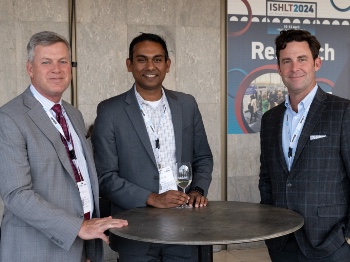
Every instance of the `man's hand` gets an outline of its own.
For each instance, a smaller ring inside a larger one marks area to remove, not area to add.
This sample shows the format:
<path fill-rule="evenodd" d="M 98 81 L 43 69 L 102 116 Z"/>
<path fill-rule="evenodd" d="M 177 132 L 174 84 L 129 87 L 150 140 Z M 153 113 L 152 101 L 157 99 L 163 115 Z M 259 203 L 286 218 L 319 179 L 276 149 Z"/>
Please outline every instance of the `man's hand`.
<path fill-rule="evenodd" d="M 78 234 L 79 237 L 84 240 L 89 240 L 99 238 L 106 242 L 108 245 L 109 241 L 108 237 L 103 232 L 111 228 L 120 228 L 129 224 L 126 220 L 118 219 L 113 219 L 110 215 L 109 217 L 101 218 L 94 218 L 90 220 L 84 220 Z"/>
<path fill-rule="evenodd" d="M 202 207 L 207 205 L 208 201 L 208 199 L 204 196 L 195 191 L 190 191 L 188 195 L 190 196 L 190 198 L 188 202 L 188 205 L 192 207 L 192 206 L 197 207 Z"/>
<path fill-rule="evenodd" d="M 146 202 L 148 205 L 153 206 L 159 208 L 167 208 L 176 207 L 187 203 L 190 198 L 188 195 L 180 191 L 172 190 L 167 191 L 161 194 L 151 193 Z"/>

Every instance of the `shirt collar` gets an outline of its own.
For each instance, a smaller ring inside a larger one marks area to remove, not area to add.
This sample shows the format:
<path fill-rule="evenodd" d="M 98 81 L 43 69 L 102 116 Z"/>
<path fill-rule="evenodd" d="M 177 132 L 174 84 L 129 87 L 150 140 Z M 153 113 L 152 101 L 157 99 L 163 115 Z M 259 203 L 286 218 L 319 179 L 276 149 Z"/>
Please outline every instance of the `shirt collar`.
<path fill-rule="evenodd" d="M 42 95 L 37 91 L 35 87 L 31 84 L 30 87 L 30 89 L 34 97 L 41 103 L 45 110 L 50 110 L 56 103 L 53 102 Z M 61 99 L 58 104 L 60 104 L 62 107 L 62 99 Z"/>
<path fill-rule="evenodd" d="M 144 105 L 142 104 L 148 105 L 147 101 L 143 99 L 141 95 L 137 92 L 135 83 L 134 85 L 134 89 L 137 100 L 139 104 L 140 105 Z M 160 100 L 162 101 L 160 102 L 164 101 L 163 99 L 165 98 L 165 102 L 166 101 L 164 89 L 162 87 L 162 96 Z"/>
<path fill-rule="evenodd" d="M 309 94 L 298 104 L 298 112 L 301 112 L 299 111 L 304 110 L 310 106 L 313 100 L 318 89 L 318 85 L 316 84 Z M 285 107 L 288 109 L 292 110 L 290 103 L 289 95 L 287 94 L 285 98 Z"/>

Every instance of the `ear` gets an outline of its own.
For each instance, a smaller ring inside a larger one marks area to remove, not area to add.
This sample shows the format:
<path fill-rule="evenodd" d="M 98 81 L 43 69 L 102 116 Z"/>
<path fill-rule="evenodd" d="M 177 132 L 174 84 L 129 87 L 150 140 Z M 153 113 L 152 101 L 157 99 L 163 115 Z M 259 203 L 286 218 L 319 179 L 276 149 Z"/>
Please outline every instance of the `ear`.
<path fill-rule="evenodd" d="M 126 60 L 126 64 L 128 72 L 132 72 L 132 63 L 130 59 L 128 57 Z"/>
<path fill-rule="evenodd" d="M 28 74 L 30 77 L 31 79 L 33 76 L 33 66 L 31 62 L 27 61 L 26 65 L 26 69 Z"/>
<path fill-rule="evenodd" d="M 171 60 L 169 57 L 166 62 L 167 66 L 166 72 L 168 73 L 170 70 Z"/>
<path fill-rule="evenodd" d="M 318 56 L 315 60 L 315 71 L 317 71 L 321 68 L 322 62 L 321 58 L 319 57 Z"/>

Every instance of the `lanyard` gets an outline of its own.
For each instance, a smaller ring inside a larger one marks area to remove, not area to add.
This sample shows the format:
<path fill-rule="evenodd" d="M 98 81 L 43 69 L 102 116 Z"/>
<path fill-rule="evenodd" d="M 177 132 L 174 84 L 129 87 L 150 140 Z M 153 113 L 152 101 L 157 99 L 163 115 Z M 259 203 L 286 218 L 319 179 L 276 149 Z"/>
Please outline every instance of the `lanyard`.
<path fill-rule="evenodd" d="M 144 119 L 145 124 L 150 128 L 152 132 L 155 139 L 156 155 L 156 159 L 159 170 L 161 167 L 161 162 L 160 149 L 160 145 L 159 136 L 152 122 L 146 113 L 143 109 L 143 107 L 140 102 L 138 102 L 139 104 L 140 110 L 142 115 Z M 159 124 L 158 129 L 160 128 L 164 119 L 165 119 L 166 111 L 167 108 L 165 103 L 163 99 L 162 98 L 163 104 L 163 111 Z"/>
<path fill-rule="evenodd" d="M 62 126 L 58 123 L 56 119 L 49 110 L 48 110 L 44 108 L 46 112 L 54 126 L 59 132 L 64 139 L 66 140 L 70 154 L 71 154 L 72 160 L 75 160 L 76 158 L 74 151 L 74 148 L 72 139 L 70 133 L 68 139 L 66 137 L 63 131 Z M 63 114 L 62 112 L 62 115 L 64 118 Z"/>
<path fill-rule="evenodd" d="M 293 151 L 297 146 L 297 138 L 300 134 L 303 128 L 303 126 L 305 123 L 306 118 L 310 107 L 310 104 L 305 110 L 294 131 L 289 143 L 288 152 L 288 170 L 290 170 L 293 158 L 294 158 Z M 289 129 L 289 125 L 288 112 L 286 114 L 286 124 Z"/>

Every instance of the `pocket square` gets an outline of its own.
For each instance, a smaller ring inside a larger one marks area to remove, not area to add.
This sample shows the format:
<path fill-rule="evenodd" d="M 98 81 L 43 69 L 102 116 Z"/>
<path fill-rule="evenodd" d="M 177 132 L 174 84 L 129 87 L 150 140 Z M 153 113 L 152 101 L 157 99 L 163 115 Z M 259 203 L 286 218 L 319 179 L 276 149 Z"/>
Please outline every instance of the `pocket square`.
<path fill-rule="evenodd" d="M 310 138 L 310 140 L 314 140 L 326 137 L 326 135 L 311 135 Z"/>

